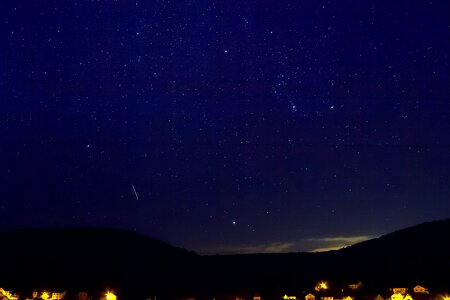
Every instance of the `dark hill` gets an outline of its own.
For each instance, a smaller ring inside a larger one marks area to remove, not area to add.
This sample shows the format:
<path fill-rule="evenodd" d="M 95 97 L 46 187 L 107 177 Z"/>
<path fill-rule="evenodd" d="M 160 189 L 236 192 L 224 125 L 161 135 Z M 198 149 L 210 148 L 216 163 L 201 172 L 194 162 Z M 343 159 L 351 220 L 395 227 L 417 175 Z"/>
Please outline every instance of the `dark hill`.
<path fill-rule="evenodd" d="M 37 287 L 55 288 L 62 287 L 72 290 L 92 290 L 118 287 L 127 294 L 139 294 L 144 291 L 153 294 L 161 293 L 169 289 L 182 271 L 192 267 L 197 261 L 198 257 L 195 253 L 171 246 L 165 243 L 127 231 L 111 229 L 76 228 L 66 229 L 40 229 L 0 232 L 1 250 L 1 269 L 0 282 L 8 286 L 23 290 L 32 290 Z M 183 285 L 179 286 L 184 289 Z"/>
<path fill-rule="evenodd" d="M 386 287 L 399 286 L 408 286 L 420 284 L 433 288 L 441 289 L 450 287 L 450 219 L 426 223 L 391 233 L 376 239 L 367 241 L 339 250 L 320 253 L 301 253 L 216 256 L 206 257 L 212 262 L 208 265 L 220 266 L 216 268 L 234 274 L 233 278 L 228 278 L 228 282 L 233 282 L 233 286 L 242 287 L 252 284 L 257 288 L 263 287 L 267 290 L 278 290 L 282 293 L 289 291 L 297 293 L 312 289 L 315 283 L 322 279 L 328 279 L 336 285 L 362 281 L 365 285 L 366 289 L 376 291 Z"/>
<path fill-rule="evenodd" d="M 369 240 L 341 250 L 339 254 L 341 261 L 348 262 L 358 265 L 357 261 L 361 263 L 363 267 L 355 268 L 358 272 L 354 274 L 360 277 L 366 276 L 369 279 L 374 281 L 375 276 L 371 276 L 366 272 L 369 271 L 373 274 L 380 274 L 379 282 L 384 284 L 387 283 L 406 286 L 410 282 L 420 282 L 424 285 L 442 287 L 450 287 L 450 278 L 449 274 L 450 266 L 450 219 L 447 220 L 431 222 L 418 225 L 405 229 L 394 232 L 376 239 Z"/>
<path fill-rule="evenodd" d="M 340 250 L 321 253 L 301 253 L 203 256 L 127 231 L 107 229 L 72 229 L 28 230 L 0 232 L 1 262 L 0 282 L 6 286 L 28 291 L 38 287 L 63 287 L 73 291 L 82 289 L 95 290 L 113 287 L 122 292 L 122 299 L 143 299 L 150 295 L 181 296 L 209 296 L 236 292 L 259 293 L 270 297 L 286 293 L 301 293 L 312 288 L 315 282 L 321 279 L 328 279 L 336 285 L 363 281 L 367 290 L 396 286 L 409 286 L 421 284 L 431 288 L 449 288 L 450 284 L 448 273 L 450 269 L 450 218 L 449 220 L 426 223 L 402 230 Z"/>

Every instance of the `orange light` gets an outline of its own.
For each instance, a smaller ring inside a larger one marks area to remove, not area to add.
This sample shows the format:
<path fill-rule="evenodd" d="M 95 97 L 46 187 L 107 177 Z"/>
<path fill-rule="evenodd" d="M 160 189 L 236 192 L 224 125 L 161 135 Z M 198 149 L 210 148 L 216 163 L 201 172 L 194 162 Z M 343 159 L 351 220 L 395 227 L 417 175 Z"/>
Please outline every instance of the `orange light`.
<path fill-rule="evenodd" d="M 328 282 L 322 281 L 318 283 L 317 284 L 315 288 L 316 291 L 324 290 L 328 289 L 328 284 L 326 283 Z"/>

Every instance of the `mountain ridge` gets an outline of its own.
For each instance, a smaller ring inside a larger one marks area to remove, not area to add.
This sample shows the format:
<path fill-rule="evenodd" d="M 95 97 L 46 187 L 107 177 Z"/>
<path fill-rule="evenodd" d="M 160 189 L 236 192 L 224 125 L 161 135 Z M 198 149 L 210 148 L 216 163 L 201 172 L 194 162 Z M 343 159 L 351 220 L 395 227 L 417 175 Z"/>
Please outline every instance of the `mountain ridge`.
<path fill-rule="evenodd" d="M 2 258 L 0 282 L 20 290 L 29 290 L 38 287 L 65 287 L 69 290 L 118 288 L 131 298 L 151 295 L 169 295 L 173 296 L 226 294 L 247 291 L 268 295 L 283 291 L 301 291 L 309 289 L 317 281 L 325 278 L 337 284 L 363 281 L 368 289 L 376 289 L 393 285 L 421 284 L 439 288 L 450 286 L 444 270 L 450 270 L 450 219 L 424 223 L 403 229 L 338 250 L 314 253 L 304 252 L 232 255 L 199 255 L 192 251 L 172 246 L 164 242 L 126 230 L 102 228 L 67 228 L 0 231 L 1 253 Z"/>

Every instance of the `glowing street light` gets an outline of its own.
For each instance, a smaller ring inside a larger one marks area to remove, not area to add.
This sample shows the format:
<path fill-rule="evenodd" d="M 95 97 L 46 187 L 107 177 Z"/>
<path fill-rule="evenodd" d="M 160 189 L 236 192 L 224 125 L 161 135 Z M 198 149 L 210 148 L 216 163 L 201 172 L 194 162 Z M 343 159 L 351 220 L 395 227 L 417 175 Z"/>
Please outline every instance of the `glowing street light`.
<path fill-rule="evenodd" d="M 47 300 L 49 298 L 49 294 L 48 293 L 44 291 L 41 296 L 42 299 Z"/>
<path fill-rule="evenodd" d="M 319 291 L 328 289 L 328 285 L 327 282 L 323 281 L 322 281 L 318 283 L 317 284 L 315 288 L 316 291 Z"/>

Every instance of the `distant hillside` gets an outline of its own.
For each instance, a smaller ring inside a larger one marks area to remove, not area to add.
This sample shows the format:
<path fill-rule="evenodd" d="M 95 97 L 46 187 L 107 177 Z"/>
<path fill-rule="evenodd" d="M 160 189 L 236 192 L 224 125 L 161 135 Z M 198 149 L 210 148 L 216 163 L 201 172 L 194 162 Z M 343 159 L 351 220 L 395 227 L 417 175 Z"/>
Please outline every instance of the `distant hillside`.
<path fill-rule="evenodd" d="M 84 228 L 69 229 L 41 229 L 0 232 L 1 252 L 1 266 L 0 283 L 23 290 L 31 290 L 37 287 L 41 288 L 64 287 L 74 290 L 86 289 L 91 290 L 103 288 L 119 287 L 129 293 L 139 292 L 135 287 L 145 287 L 145 292 L 154 293 L 159 293 L 168 289 L 172 282 L 179 274 L 179 270 L 184 270 L 196 263 L 197 255 L 186 250 L 174 247 L 162 242 L 124 230 Z"/>
<path fill-rule="evenodd" d="M 391 233 L 379 238 L 359 243 L 341 250 L 318 253 L 257 254 L 253 255 L 235 255 L 206 257 L 212 262 L 208 265 L 218 266 L 217 269 L 236 274 L 231 280 L 235 286 L 248 286 L 250 282 L 257 287 L 262 283 L 267 290 L 274 290 L 299 292 L 312 289 L 315 282 L 326 278 L 338 285 L 361 281 L 365 282 L 366 289 L 378 290 L 383 287 L 398 286 L 407 286 L 420 283 L 429 287 L 442 288 L 450 288 L 450 278 L 449 274 L 450 266 L 450 219 L 426 223 Z"/>
<path fill-rule="evenodd" d="M 450 278 L 449 274 L 450 266 L 450 219 L 425 223 L 391 233 L 376 239 L 369 240 L 341 250 L 339 253 L 340 260 L 344 262 L 353 262 L 358 261 L 362 264 L 360 268 L 354 267 L 357 272 L 355 275 L 361 277 L 366 276 L 368 280 L 376 277 L 370 274 L 380 274 L 378 281 L 400 285 L 404 285 L 411 281 L 420 282 L 429 286 L 437 286 L 450 288 Z M 355 263 L 357 267 L 359 263 Z"/>
<path fill-rule="evenodd" d="M 0 284 L 28 291 L 38 287 L 64 287 L 72 291 L 115 288 L 125 295 L 122 299 L 138 299 L 153 295 L 172 297 L 202 295 L 207 298 L 213 295 L 231 293 L 258 293 L 271 297 L 287 293 L 299 294 L 312 289 L 315 282 L 325 278 L 336 285 L 362 281 L 368 291 L 393 286 L 409 286 L 419 284 L 432 288 L 450 288 L 450 218 L 449 220 L 426 223 L 402 230 L 340 250 L 321 253 L 303 253 L 203 256 L 127 231 L 107 229 L 71 229 L 29 230 L 0 232 L 1 254 Z"/>
<path fill-rule="evenodd" d="M 278 290 L 282 293 L 289 291 L 299 293 L 305 290 L 311 290 L 316 282 L 323 279 L 328 279 L 336 285 L 364 281 L 366 289 L 376 291 L 383 287 L 398 286 L 407 286 L 420 283 L 431 288 L 450 288 L 450 277 L 448 273 L 450 269 L 450 218 L 449 220 L 426 223 L 388 234 L 379 238 L 367 241 L 339 250 L 320 253 L 299 253 L 219 256 L 207 257 L 212 262 L 208 265 L 219 266 L 218 270 L 225 270 L 235 275 L 230 281 L 234 282 L 234 286 L 243 287 L 253 283 L 255 287 L 263 286 L 267 290 Z"/>

